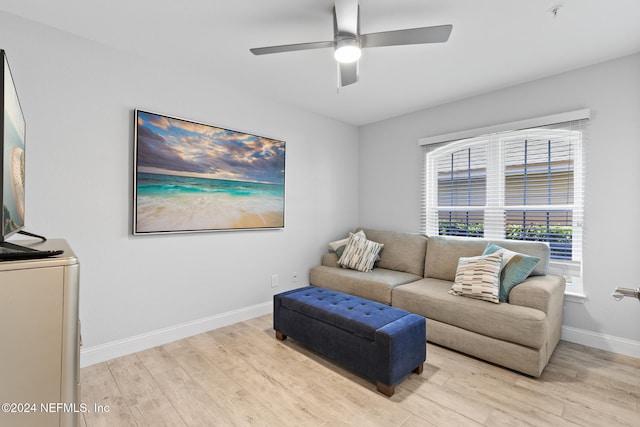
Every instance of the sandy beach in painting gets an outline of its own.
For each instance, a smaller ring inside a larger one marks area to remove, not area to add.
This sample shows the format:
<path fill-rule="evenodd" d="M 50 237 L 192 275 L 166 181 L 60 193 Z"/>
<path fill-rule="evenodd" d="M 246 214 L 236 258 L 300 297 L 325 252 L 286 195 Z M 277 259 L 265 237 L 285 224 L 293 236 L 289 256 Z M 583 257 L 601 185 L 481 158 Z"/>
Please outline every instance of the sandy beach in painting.
<path fill-rule="evenodd" d="M 284 226 L 284 196 L 282 186 L 252 182 L 232 181 L 142 173 L 137 175 L 137 201 L 136 222 L 138 232 L 148 232 L 239 229 L 254 228 L 276 228 Z"/>

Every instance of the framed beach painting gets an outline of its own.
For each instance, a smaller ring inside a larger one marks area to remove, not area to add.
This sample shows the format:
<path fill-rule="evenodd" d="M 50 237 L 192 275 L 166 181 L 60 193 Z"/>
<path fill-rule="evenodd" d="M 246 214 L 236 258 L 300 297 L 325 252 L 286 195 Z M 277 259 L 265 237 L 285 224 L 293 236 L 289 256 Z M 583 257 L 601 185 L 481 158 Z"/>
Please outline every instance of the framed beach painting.
<path fill-rule="evenodd" d="M 278 140 L 135 109 L 134 150 L 134 181 L 133 234 L 138 235 L 164 233 L 174 233 L 261 229 L 278 229 L 284 227 L 285 196 L 285 142 Z"/>

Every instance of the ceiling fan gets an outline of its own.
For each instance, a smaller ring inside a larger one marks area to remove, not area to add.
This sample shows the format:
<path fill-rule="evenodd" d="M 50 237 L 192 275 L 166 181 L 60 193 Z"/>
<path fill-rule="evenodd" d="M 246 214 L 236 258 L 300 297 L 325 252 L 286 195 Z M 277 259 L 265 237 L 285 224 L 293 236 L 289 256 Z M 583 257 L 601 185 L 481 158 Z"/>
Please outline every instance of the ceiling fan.
<path fill-rule="evenodd" d="M 452 25 L 444 25 L 364 34 L 360 34 L 360 24 L 358 0 L 336 0 L 333 11 L 334 39 L 330 41 L 325 41 L 255 48 L 249 50 L 255 55 L 259 55 L 325 48 L 334 48 L 334 55 L 339 67 L 338 74 L 339 88 L 358 82 L 358 61 L 361 55 L 361 49 L 375 47 L 431 43 L 441 43 L 447 41 L 452 30 Z"/>

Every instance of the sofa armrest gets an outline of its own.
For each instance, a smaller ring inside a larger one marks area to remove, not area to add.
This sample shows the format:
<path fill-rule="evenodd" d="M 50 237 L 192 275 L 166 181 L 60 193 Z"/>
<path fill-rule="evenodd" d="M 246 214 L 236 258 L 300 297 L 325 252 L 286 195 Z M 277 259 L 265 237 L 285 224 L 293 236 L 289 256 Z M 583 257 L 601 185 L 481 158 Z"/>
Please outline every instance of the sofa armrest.
<path fill-rule="evenodd" d="M 509 295 L 509 304 L 534 308 L 540 310 L 549 315 L 563 306 L 565 286 L 566 279 L 562 276 L 553 274 L 548 274 L 543 276 L 531 276 L 523 282 L 512 289 Z"/>
<path fill-rule="evenodd" d="M 336 253 L 332 252 L 327 252 L 329 253 L 324 253 L 322 259 L 322 265 L 324 266 L 335 267 L 339 267 L 338 263 L 337 263 L 339 258 L 338 257 Z"/>

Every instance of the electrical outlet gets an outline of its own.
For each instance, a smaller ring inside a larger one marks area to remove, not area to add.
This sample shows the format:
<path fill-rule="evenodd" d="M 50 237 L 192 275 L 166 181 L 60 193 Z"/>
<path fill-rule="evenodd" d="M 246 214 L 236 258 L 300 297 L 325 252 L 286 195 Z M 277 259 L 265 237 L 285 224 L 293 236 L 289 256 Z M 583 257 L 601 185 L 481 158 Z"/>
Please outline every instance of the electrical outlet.
<path fill-rule="evenodd" d="M 271 277 L 271 287 L 273 288 L 278 287 L 279 283 L 278 282 L 278 275 L 276 274 L 272 274 Z"/>

